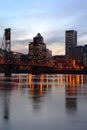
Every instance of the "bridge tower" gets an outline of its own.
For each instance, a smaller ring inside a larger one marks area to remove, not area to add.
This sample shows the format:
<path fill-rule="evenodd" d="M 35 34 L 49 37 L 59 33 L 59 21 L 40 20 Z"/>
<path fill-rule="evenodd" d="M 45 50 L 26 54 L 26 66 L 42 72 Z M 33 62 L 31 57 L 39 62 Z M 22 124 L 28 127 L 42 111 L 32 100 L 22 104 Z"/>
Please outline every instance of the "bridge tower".
<path fill-rule="evenodd" d="M 11 74 L 11 29 L 10 28 L 6 28 L 4 31 L 4 43 L 5 57 L 5 62 L 6 66 L 5 71 L 5 76 L 10 76 Z"/>
<path fill-rule="evenodd" d="M 10 28 L 6 28 L 4 31 L 2 43 L 1 48 L 7 52 L 10 52 L 11 50 L 11 29 Z"/>
<path fill-rule="evenodd" d="M 5 48 L 6 52 L 10 52 L 11 50 L 11 29 L 10 28 L 6 28 L 5 31 Z"/>

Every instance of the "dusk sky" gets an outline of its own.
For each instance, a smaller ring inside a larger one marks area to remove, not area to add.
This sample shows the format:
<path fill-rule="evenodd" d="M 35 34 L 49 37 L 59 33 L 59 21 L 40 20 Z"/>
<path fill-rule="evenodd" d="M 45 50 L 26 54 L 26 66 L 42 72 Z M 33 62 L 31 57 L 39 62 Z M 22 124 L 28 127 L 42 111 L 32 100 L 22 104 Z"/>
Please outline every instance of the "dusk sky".
<path fill-rule="evenodd" d="M 5 27 L 6 28 L 11 28 L 12 36 L 11 41 L 12 39 L 12 51 L 15 51 L 25 53 L 27 54 L 28 52 L 28 43 L 32 41 L 33 37 L 37 35 L 37 33 L 42 33 L 40 34 L 44 37 L 44 41 L 46 44 L 48 49 L 52 50 L 52 54 L 55 55 L 61 54 L 65 54 L 65 30 L 77 30 L 78 32 L 78 45 L 82 45 L 87 44 L 87 0 L 0 0 L 0 41 L 2 44 L 2 39 Z"/>

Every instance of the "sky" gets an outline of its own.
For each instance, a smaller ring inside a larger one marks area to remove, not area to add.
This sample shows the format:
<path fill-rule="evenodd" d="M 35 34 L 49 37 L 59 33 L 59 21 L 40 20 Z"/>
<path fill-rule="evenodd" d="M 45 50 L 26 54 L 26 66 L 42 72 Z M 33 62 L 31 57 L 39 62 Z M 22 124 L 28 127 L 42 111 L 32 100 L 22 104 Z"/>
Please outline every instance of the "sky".
<path fill-rule="evenodd" d="M 11 28 L 11 50 L 13 51 L 20 52 L 26 54 L 28 53 L 28 44 L 33 41 L 33 37 L 35 37 L 39 32 L 44 38 L 44 42 L 45 42 L 48 49 L 52 50 L 52 55 L 61 55 L 65 54 L 65 31 L 68 30 L 76 30 L 78 33 L 78 45 L 83 45 L 87 44 L 87 0 L 0 0 L 0 43 L 2 44 L 4 29 L 7 28 Z"/>

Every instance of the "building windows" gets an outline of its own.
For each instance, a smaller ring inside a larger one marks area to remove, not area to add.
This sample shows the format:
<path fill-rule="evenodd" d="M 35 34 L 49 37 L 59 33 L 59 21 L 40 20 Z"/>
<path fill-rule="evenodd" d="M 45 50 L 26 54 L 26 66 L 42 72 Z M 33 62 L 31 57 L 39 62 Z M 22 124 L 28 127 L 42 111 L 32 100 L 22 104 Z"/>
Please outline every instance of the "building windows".
<path fill-rule="evenodd" d="M 42 35 L 38 33 L 36 37 L 33 38 L 33 43 L 32 41 L 29 45 L 29 55 L 30 59 L 29 57 L 30 61 L 39 62 L 37 63 L 44 62 L 46 59 L 46 44 L 42 42 L 44 41 L 42 36 L 40 36 Z"/>
<path fill-rule="evenodd" d="M 69 59 L 69 55 L 70 55 L 69 49 L 70 47 L 74 47 L 77 46 L 77 32 L 74 30 L 69 30 L 65 32 L 65 48 L 66 58 Z"/>

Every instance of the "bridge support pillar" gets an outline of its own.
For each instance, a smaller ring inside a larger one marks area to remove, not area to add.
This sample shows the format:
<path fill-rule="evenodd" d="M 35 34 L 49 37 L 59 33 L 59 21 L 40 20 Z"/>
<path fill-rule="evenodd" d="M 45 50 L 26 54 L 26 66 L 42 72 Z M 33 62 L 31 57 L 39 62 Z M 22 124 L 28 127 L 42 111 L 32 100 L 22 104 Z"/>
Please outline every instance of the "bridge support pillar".
<path fill-rule="evenodd" d="M 12 67 L 8 64 L 9 65 L 6 65 L 5 71 L 5 75 L 6 77 L 10 77 L 12 73 L 11 68 Z"/>

